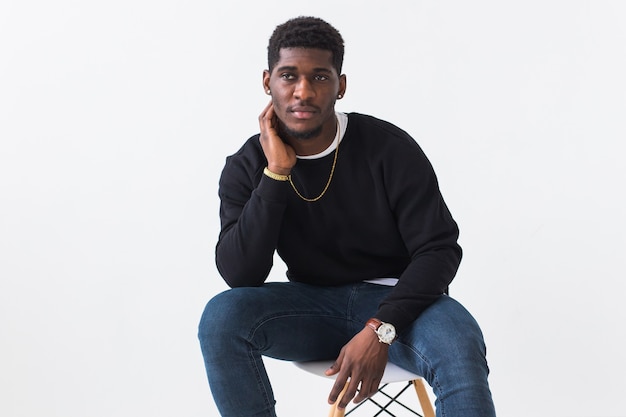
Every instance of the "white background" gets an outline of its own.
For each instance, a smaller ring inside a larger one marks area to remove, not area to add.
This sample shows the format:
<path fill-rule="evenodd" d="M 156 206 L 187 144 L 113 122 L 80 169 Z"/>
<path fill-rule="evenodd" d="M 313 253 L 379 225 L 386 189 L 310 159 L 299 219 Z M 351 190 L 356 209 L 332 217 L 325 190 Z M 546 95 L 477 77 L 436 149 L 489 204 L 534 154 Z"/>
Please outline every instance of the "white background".
<path fill-rule="evenodd" d="M 226 288 L 214 267 L 213 252 L 218 230 L 217 180 L 225 158 L 258 130 L 257 116 L 268 100 L 261 87 L 268 38 L 276 25 L 300 14 L 322 16 L 341 31 L 346 41 L 347 94 L 337 110 L 367 113 L 391 121 L 411 133 L 427 153 L 438 174 L 442 191 L 460 227 L 465 256 L 451 291 L 478 318 L 487 339 L 493 396 L 500 416 L 626 416 L 624 270 L 626 222 L 624 143 L 626 136 L 626 1 L 408 1 L 224 2 L 189 0 L 32 1 L 2 0 L 0 12 L 0 415 L 10 417 L 217 416 L 208 390 L 195 329 L 206 300 Z M 302 373 L 291 365 L 268 360 L 281 416 L 325 416 L 329 381 Z M 284 269 L 279 263 L 271 279 L 282 279 Z"/>

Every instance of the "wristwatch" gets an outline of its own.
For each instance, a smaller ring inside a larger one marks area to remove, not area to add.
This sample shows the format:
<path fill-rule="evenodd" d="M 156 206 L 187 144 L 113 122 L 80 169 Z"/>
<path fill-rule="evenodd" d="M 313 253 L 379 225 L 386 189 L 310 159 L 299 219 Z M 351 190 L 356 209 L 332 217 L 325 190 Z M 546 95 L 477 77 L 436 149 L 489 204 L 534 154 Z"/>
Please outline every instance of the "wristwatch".
<path fill-rule="evenodd" d="M 396 336 L 396 332 L 395 328 L 392 324 L 383 322 L 375 318 L 370 318 L 366 323 L 367 326 L 373 329 L 379 338 L 379 342 L 384 343 L 390 345 L 395 340 Z"/>

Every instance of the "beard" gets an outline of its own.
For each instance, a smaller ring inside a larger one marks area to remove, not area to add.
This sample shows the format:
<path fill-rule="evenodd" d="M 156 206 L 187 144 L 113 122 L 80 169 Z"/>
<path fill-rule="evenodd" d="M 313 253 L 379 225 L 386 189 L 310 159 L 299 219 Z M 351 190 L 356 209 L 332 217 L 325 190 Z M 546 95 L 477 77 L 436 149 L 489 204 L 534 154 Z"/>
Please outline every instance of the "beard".
<path fill-rule="evenodd" d="M 284 123 L 280 122 L 279 125 L 279 136 L 282 138 L 289 137 L 294 139 L 305 140 L 313 138 L 319 136 L 323 130 L 323 126 L 321 125 L 315 128 L 305 131 L 298 131 L 288 128 Z"/>

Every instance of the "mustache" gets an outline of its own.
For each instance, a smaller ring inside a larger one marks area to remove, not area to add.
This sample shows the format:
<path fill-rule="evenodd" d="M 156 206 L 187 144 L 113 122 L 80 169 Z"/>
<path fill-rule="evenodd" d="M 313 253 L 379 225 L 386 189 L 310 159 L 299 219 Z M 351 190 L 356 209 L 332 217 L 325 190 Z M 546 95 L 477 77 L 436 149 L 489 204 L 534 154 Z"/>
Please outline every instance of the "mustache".
<path fill-rule="evenodd" d="M 299 103 L 285 107 L 287 112 L 302 111 L 311 111 L 320 112 L 321 110 L 320 108 L 314 105 L 312 105 L 306 102 L 299 102 Z"/>

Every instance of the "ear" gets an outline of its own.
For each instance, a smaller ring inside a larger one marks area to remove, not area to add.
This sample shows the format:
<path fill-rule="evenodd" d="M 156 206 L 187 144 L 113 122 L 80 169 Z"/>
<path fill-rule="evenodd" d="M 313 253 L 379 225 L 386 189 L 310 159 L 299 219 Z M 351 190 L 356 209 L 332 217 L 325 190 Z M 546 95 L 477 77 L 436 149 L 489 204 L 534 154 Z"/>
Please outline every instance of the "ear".
<path fill-rule="evenodd" d="M 269 94 L 268 91 L 270 91 L 270 73 L 268 70 L 264 70 L 263 73 L 262 79 L 263 87 L 264 91 Z"/>
<path fill-rule="evenodd" d="M 345 96 L 345 94 L 347 86 L 347 78 L 345 74 L 341 74 L 339 78 L 339 85 L 338 96 L 343 97 Z"/>

